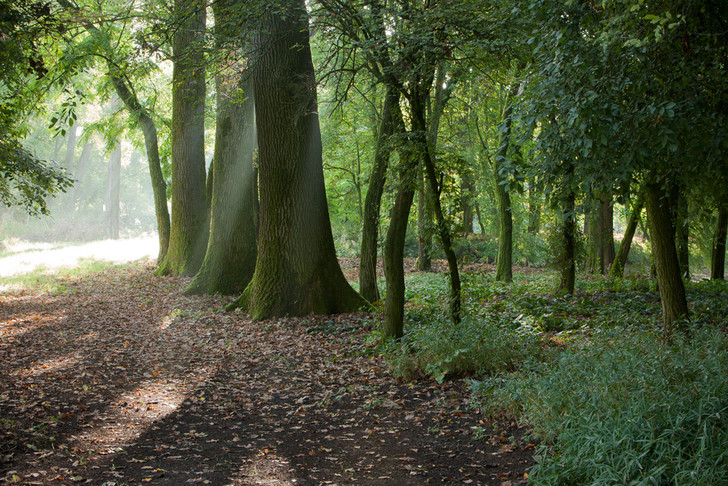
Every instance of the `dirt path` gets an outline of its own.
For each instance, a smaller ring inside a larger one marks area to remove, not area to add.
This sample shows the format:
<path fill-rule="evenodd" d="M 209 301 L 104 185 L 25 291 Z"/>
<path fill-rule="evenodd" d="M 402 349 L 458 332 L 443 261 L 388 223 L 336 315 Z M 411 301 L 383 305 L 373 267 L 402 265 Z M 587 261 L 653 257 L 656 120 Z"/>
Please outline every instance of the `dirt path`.
<path fill-rule="evenodd" d="M 373 323 L 367 314 L 269 321 L 252 323 L 242 314 L 218 312 L 227 299 L 219 297 L 181 297 L 186 280 L 153 276 L 150 264 L 137 264 L 77 280 L 67 279 L 62 291 L 53 295 L 11 290 L 0 295 L 0 479 L 13 484 L 170 484 L 254 485 L 295 484 L 521 484 L 534 448 L 520 441 L 518 429 L 493 431 L 468 404 L 466 385 L 460 381 L 438 385 L 432 381 L 396 382 L 366 340 Z"/>

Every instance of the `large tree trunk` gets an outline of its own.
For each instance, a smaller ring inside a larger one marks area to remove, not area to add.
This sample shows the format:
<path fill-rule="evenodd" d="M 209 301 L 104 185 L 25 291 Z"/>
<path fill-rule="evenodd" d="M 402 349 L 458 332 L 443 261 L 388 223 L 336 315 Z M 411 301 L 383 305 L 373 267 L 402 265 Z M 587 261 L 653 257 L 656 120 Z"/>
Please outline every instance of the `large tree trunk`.
<path fill-rule="evenodd" d="M 361 295 L 370 302 L 378 301 L 380 296 L 376 281 L 377 257 L 377 248 L 380 208 L 389 160 L 389 156 L 391 148 L 390 139 L 395 130 L 395 125 L 402 124 L 400 109 L 399 105 L 400 97 L 399 91 L 392 87 L 387 87 L 376 143 L 373 166 L 365 199 L 364 208 L 359 278 L 360 290 Z M 398 118 L 398 122 L 394 121 Z"/>
<path fill-rule="evenodd" d="M 494 161 L 493 168 L 496 195 L 498 204 L 499 226 L 499 246 L 495 281 L 512 282 L 512 275 L 513 231 L 513 219 L 510 195 L 508 189 L 506 180 L 501 173 L 507 159 L 510 144 L 512 121 L 512 113 L 513 109 L 512 100 L 517 96 L 520 84 L 516 83 L 511 86 L 503 113 L 503 126 L 501 133 L 499 148 Z"/>
<path fill-rule="evenodd" d="M 200 0 L 175 0 L 175 13 L 180 25 L 174 35 L 173 44 L 174 63 L 173 72 L 172 155 L 172 187 L 171 191 L 172 207 L 170 241 L 166 257 L 159 267 L 160 274 L 181 275 L 194 275 L 199 270 L 205 255 L 209 231 L 209 222 L 207 209 L 205 161 L 204 155 L 205 77 L 204 60 L 200 44 L 204 35 L 206 14 L 204 2 Z"/>
<path fill-rule="evenodd" d="M 121 161 L 121 142 L 118 140 L 116 146 L 111 153 L 110 161 L 108 170 L 106 200 L 106 236 L 111 239 L 119 239 L 120 201 L 120 183 Z"/>
<path fill-rule="evenodd" d="M 615 248 L 613 232 L 614 232 L 613 213 L 613 206 L 611 196 L 602 194 L 599 198 L 599 212 L 597 232 L 595 236 L 598 238 L 598 252 L 599 272 L 602 274 L 608 274 L 613 262 L 615 258 Z"/>
<path fill-rule="evenodd" d="M 187 289 L 187 293 L 216 293 L 229 294 L 235 291 L 242 292 L 250 281 L 254 271 L 257 254 L 256 239 L 255 209 L 257 202 L 253 166 L 256 141 L 254 103 L 251 80 L 248 72 L 241 75 L 240 66 L 233 73 L 219 73 L 216 78 L 217 94 L 217 116 L 214 155 L 212 165 L 212 184 L 210 236 L 204 261 L 195 278 Z M 216 16 L 223 19 L 216 9 Z"/>
<path fill-rule="evenodd" d="M 255 320 L 277 316 L 338 313 L 352 311 L 366 304 L 365 300 L 353 290 L 346 280 L 337 261 L 329 217 L 323 176 L 321 139 L 317 107 L 316 84 L 309 42 L 308 18 L 304 0 L 285 0 L 282 6 L 264 14 L 262 27 L 256 41 L 256 57 L 252 63 L 259 150 L 260 197 L 260 223 L 258 241 L 258 257 L 252 281 L 233 306 L 245 306 Z"/>
<path fill-rule="evenodd" d="M 633 206 L 632 211 L 629 217 L 623 238 L 620 244 L 619 249 L 610 270 L 610 276 L 622 278 L 624 274 L 624 269 L 638 223 L 640 220 L 641 214 L 644 204 L 644 193 L 640 192 Z"/>
<path fill-rule="evenodd" d="M 711 280 L 724 280 L 725 265 L 726 259 L 726 236 L 728 232 L 728 206 L 722 205 L 718 207 L 716 228 L 713 239 L 711 258 Z"/>
<path fill-rule="evenodd" d="M 663 328 L 666 339 L 670 337 L 676 330 L 685 331 L 687 327 L 688 309 L 684 286 L 680 271 L 675 242 L 675 233 L 673 223 L 673 209 L 670 203 L 670 198 L 663 197 L 664 191 L 657 185 L 651 184 L 646 187 L 647 214 L 653 254 L 657 272 L 657 276 L 663 312 Z"/>

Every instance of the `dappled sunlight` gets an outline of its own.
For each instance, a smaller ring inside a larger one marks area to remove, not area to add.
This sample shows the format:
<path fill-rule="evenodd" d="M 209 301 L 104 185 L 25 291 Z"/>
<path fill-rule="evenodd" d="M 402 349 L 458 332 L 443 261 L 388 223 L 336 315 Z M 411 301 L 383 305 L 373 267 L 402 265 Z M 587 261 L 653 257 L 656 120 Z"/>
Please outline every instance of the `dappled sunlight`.
<path fill-rule="evenodd" d="M 96 427 L 75 436 L 77 447 L 82 447 L 88 450 L 104 449 L 111 447 L 120 447 L 130 444 L 141 436 L 153 423 L 162 419 L 175 411 L 187 399 L 194 388 L 178 378 L 151 380 L 118 397 L 109 407 L 105 413 L 103 422 Z M 150 373 L 155 376 L 162 374 L 166 370 L 161 370 Z"/>
<path fill-rule="evenodd" d="M 298 484 L 298 480 L 292 475 L 294 470 L 289 460 L 276 454 L 272 449 L 265 448 L 258 451 L 248 464 L 245 464 L 234 478 L 232 484 L 239 485 L 293 485 Z"/>
<path fill-rule="evenodd" d="M 61 356 L 35 362 L 33 365 L 26 367 L 15 372 L 16 375 L 20 377 L 36 376 L 47 373 L 51 373 L 66 369 L 71 369 L 80 359 L 81 352 L 77 352 L 68 356 Z"/>
<path fill-rule="evenodd" d="M 54 270 L 63 267 L 72 267 L 77 265 L 84 259 L 92 259 L 116 263 L 120 263 L 145 258 L 156 258 L 158 251 L 158 240 L 155 235 L 136 238 L 98 241 L 72 246 L 62 246 L 45 243 L 41 244 L 33 244 L 22 242 L 16 243 L 10 242 L 7 246 L 7 251 L 10 255 L 0 259 L 0 278 L 24 274 L 43 268 Z"/>
<path fill-rule="evenodd" d="M 28 332 L 37 330 L 41 327 L 56 323 L 59 320 L 65 317 L 62 312 L 58 312 L 50 314 L 35 314 L 29 313 L 18 316 L 4 316 L 3 310 L 0 306 L 0 339 L 11 341 L 20 336 Z M 13 300 L 22 301 L 23 299 L 2 298 L 7 301 Z"/>

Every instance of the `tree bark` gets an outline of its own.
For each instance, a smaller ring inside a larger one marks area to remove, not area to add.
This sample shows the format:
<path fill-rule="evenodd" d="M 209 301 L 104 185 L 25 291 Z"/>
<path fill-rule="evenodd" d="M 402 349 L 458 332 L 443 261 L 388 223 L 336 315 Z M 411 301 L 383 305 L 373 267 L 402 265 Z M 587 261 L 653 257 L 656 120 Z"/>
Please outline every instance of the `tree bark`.
<path fill-rule="evenodd" d="M 599 198 L 599 206 L 598 227 L 596 236 L 598 239 L 598 254 L 599 270 L 601 274 L 608 274 L 615 258 L 615 246 L 613 232 L 614 232 L 613 213 L 613 206 L 611 196 L 602 194 Z"/>
<path fill-rule="evenodd" d="M 204 261 L 196 276 L 187 289 L 185 293 L 217 293 L 226 294 L 243 291 L 252 278 L 257 257 L 255 211 L 257 200 L 254 176 L 254 156 L 256 145 L 255 118 L 252 82 L 248 73 L 241 73 L 240 65 L 232 72 L 220 73 L 216 76 L 217 94 L 217 116 L 214 155 L 212 165 L 212 186 L 210 235 Z"/>
<path fill-rule="evenodd" d="M 513 106 L 511 101 L 517 96 L 520 84 L 516 83 L 511 86 L 503 113 L 503 127 L 501 131 L 500 144 L 493 166 L 495 189 L 498 204 L 499 226 L 499 246 L 495 281 L 512 282 L 513 226 L 513 219 L 510 195 L 507 185 L 507 181 L 501 173 L 507 159 L 511 136 Z"/>
<path fill-rule="evenodd" d="M 410 212 L 415 192 L 415 179 L 414 175 L 417 171 L 417 155 L 408 150 L 402 150 L 400 158 L 402 165 L 402 175 L 395 202 L 390 214 L 390 223 L 384 244 L 384 269 L 386 285 L 386 296 L 383 329 L 383 336 L 398 339 L 403 336 L 403 329 L 405 294 L 403 255 L 404 251 L 404 244 Z"/>
<path fill-rule="evenodd" d="M 429 272 L 432 270 L 432 219 L 433 221 L 431 197 L 429 186 L 427 182 L 423 164 L 419 164 L 417 172 L 418 189 L 417 210 L 417 246 L 418 250 L 417 267 L 418 271 Z"/>
<path fill-rule="evenodd" d="M 540 231 L 541 207 L 540 201 L 542 196 L 535 188 L 533 185 L 529 185 L 528 194 L 529 212 L 529 216 L 527 230 L 531 235 L 537 235 Z"/>
<path fill-rule="evenodd" d="M 689 256 L 689 234 L 690 230 L 688 201 L 683 190 L 679 190 L 677 194 L 677 207 L 675 213 L 675 236 L 678 260 L 681 274 L 683 278 L 690 279 Z"/>
<path fill-rule="evenodd" d="M 330 223 L 323 176 L 321 138 L 317 108 L 316 84 L 309 42 L 308 17 L 304 0 L 284 0 L 281 6 L 264 14 L 255 45 L 256 58 L 252 60 L 259 152 L 260 198 L 260 219 L 257 262 L 253 278 L 243 294 L 230 307 L 244 306 L 255 320 L 290 315 L 327 314 L 353 311 L 365 305 L 366 301 L 350 287 L 344 276 L 337 261 Z"/>
<path fill-rule="evenodd" d="M 649 228 L 663 312 L 663 331 L 666 338 L 672 336 L 675 331 L 687 331 L 686 323 L 689 316 L 684 286 L 680 271 L 675 242 L 675 232 L 673 224 L 673 209 L 670 203 L 671 198 L 663 197 L 664 193 L 658 185 L 650 184 L 646 187 L 646 198 Z"/>
<path fill-rule="evenodd" d="M 376 280 L 377 260 L 377 246 L 381 200 L 385 184 L 391 146 L 390 141 L 395 129 L 395 125 L 402 124 L 400 109 L 399 105 L 400 97 L 399 91 L 393 87 L 387 87 L 376 143 L 373 166 L 365 199 L 364 208 L 359 278 L 360 290 L 361 295 L 371 303 L 380 300 L 380 295 Z M 394 121 L 398 118 L 398 122 Z"/>
<path fill-rule="evenodd" d="M 559 291 L 569 294 L 573 294 L 575 290 L 576 262 L 576 237 L 577 231 L 576 212 L 576 195 L 574 191 L 569 189 L 565 198 L 562 215 L 562 246 L 560 259 L 561 267 L 561 275 L 559 287 Z M 573 175 L 573 168 L 571 168 L 569 176 Z"/>
<path fill-rule="evenodd" d="M 111 153 L 110 161 L 108 170 L 106 198 L 106 236 L 111 239 L 119 239 L 120 201 L 120 183 L 121 161 L 121 142 L 117 141 L 116 146 Z"/>
<path fill-rule="evenodd" d="M 204 2 L 200 0 L 175 0 L 175 14 L 181 24 L 175 33 L 173 41 L 173 52 L 174 58 L 173 77 L 172 150 L 171 226 L 169 246 L 166 257 L 159 267 L 160 274 L 193 276 L 199 270 L 205 255 L 209 231 L 209 220 L 207 214 L 206 180 L 204 150 L 205 80 L 204 58 L 199 44 L 204 37 L 206 15 Z"/>
<path fill-rule="evenodd" d="M 638 223 L 641 217 L 641 213 L 644 205 L 644 194 L 640 192 L 633 206 L 632 211 L 629 217 L 623 238 L 620 244 L 619 249 L 610 270 L 610 276 L 621 278 L 624 274 L 624 269 Z"/>
<path fill-rule="evenodd" d="M 724 280 L 725 265 L 726 259 L 726 236 L 728 232 L 728 206 L 722 205 L 718 208 L 717 217 L 717 221 L 716 228 L 713 239 L 711 257 L 711 280 Z"/>

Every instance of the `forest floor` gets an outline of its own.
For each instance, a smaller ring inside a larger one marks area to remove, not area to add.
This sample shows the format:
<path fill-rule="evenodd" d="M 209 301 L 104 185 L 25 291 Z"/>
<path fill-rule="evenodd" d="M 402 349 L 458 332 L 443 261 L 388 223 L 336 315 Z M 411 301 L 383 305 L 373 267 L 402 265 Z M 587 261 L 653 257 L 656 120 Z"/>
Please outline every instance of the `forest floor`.
<path fill-rule="evenodd" d="M 364 313 L 251 322 L 244 314 L 220 311 L 230 298 L 215 296 L 182 296 L 188 279 L 155 276 L 150 261 L 141 261 L 84 275 L 56 275 L 51 286 L 29 287 L 0 286 L 0 464 L 0 481 L 12 484 L 92 484 L 101 485 L 166 484 L 258 485 L 379 484 L 385 485 L 456 484 L 524 485 L 535 448 L 514 424 L 492 424 L 470 406 L 467 385 L 462 379 L 439 384 L 427 378 L 404 383 L 391 376 L 371 337 L 376 318 Z M 342 265 L 351 280 L 355 266 L 345 260 Z"/>

